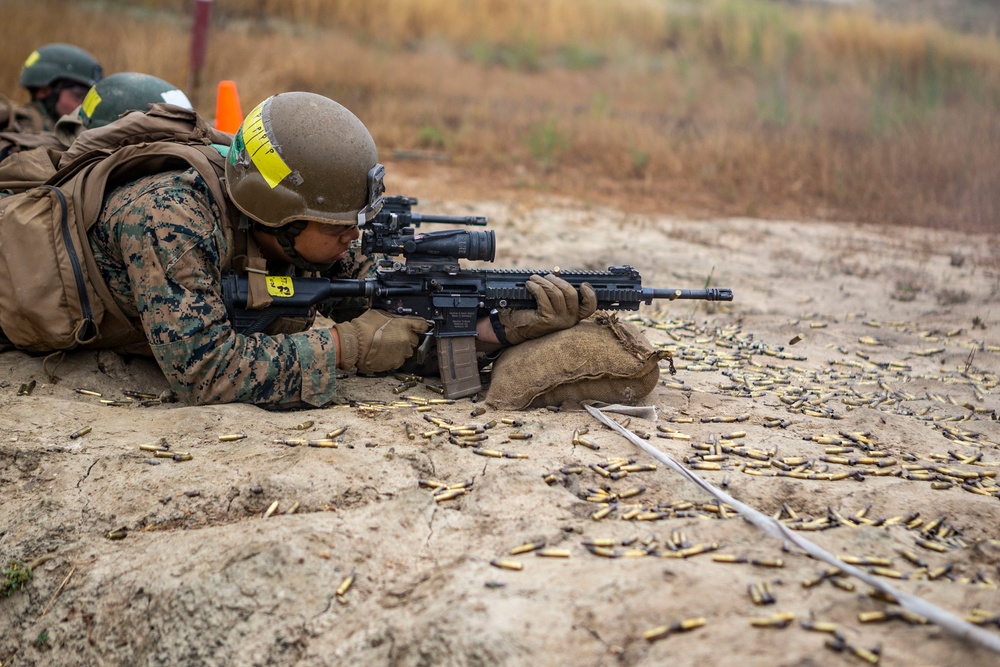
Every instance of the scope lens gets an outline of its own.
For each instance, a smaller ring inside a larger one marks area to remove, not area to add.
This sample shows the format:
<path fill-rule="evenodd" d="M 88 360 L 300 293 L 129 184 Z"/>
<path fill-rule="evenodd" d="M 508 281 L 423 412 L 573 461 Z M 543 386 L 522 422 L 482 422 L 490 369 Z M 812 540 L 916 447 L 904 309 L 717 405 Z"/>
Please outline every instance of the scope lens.
<path fill-rule="evenodd" d="M 488 261 L 492 262 L 495 258 L 495 233 L 491 230 L 485 231 L 468 231 L 469 237 L 469 250 L 468 259 L 473 260 Z"/>

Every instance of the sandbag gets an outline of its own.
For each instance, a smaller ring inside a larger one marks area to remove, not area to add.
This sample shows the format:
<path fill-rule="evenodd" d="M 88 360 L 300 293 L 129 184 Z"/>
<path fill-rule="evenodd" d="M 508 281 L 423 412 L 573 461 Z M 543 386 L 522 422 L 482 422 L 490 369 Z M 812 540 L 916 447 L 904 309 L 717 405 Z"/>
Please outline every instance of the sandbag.
<path fill-rule="evenodd" d="M 494 408 L 514 410 L 582 402 L 588 400 L 633 405 L 652 391 L 659 379 L 659 360 L 670 356 L 669 352 L 655 349 L 637 327 L 619 320 L 615 314 L 598 313 L 595 317 L 568 329 L 517 345 L 504 351 L 493 364 L 490 385 L 485 398 L 486 403 Z"/>

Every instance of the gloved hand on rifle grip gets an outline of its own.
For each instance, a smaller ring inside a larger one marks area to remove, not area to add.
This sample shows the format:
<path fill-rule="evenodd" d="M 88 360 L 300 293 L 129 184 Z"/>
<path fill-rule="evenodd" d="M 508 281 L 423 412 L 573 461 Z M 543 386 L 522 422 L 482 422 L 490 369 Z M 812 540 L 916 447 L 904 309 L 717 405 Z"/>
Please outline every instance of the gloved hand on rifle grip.
<path fill-rule="evenodd" d="M 594 314 L 597 306 L 597 297 L 592 287 L 587 283 L 582 283 L 579 292 L 568 282 L 553 274 L 543 277 L 533 274 L 526 283 L 526 288 L 537 300 L 537 310 L 516 310 L 506 309 L 500 311 L 499 318 L 508 342 L 513 345 L 571 327 Z"/>
<path fill-rule="evenodd" d="M 384 372 L 399 368 L 411 355 L 420 342 L 420 335 L 426 332 L 430 326 L 426 320 L 420 318 L 400 316 L 373 309 L 348 322 L 338 323 L 333 326 L 338 332 L 340 343 L 337 367 L 345 371 L 355 367 L 359 372 L 366 373 Z"/>

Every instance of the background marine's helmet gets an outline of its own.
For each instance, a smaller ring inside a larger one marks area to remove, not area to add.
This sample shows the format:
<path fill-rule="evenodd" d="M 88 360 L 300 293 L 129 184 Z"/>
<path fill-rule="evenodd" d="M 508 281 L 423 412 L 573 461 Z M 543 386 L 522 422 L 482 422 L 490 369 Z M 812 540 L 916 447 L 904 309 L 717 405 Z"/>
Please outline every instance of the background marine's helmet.
<path fill-rule="evenodd" d="M 49 86 L 58 81 L 65 80 L 88 87 L 92 86 L 103 78 L 103 69 L 99 62 L 88 52 L 78 47 L 69 44 L 53 43 L 41 47 L 30 54 L 24 63 L 21 71 L 20 84 L 27 89 Z"/>
<path fill-rule="evenodd" d="M 379 164 L 376 146 L 367 128 L 352 112 L 329 98 L 306 92 L 292 92 L 275 95 L 265 100 L 248 114 L 235 134 L 226 163 L 226 187 L 233 204 L 249 218 L 266 227 L 275 228 L 296 221 L 317 221 L 322 223 L 347 225 L 362 224 L 372 219 L 382 207 L 384 168 Z"/>
<path fill-rule="evenodd" d="M 149 105 L 155 103 L 169 103 L 189 109 L 194 109 L 184 92 L 173 85 L 155 76 L 132 72 L 124 72 L 110 75 L 95 84 L 86 95 L 79 111 L 80 121 L 85 128 L 101 127 L 114 121 L 126 112 L 135 110 L 146 111 Z"/>

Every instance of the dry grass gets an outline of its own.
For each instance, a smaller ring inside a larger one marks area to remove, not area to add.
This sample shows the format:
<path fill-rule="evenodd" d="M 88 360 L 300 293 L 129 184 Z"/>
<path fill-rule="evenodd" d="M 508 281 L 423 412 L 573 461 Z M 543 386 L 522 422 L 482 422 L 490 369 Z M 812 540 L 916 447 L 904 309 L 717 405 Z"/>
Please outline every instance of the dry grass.
<path fill-rule="evenodd" d="M 203 112 L 211 116 L 216 80 L 235 79 L 245 110 L 268 95 L 287 90 L 312 90 L 338 99 L 366 121 L 386 158 L 395 150 L 422 148 L 448 152 L 469 178 L 500 186 L 550 191 L 647 210 L 696 215 L 716 214 L 829 218 L 993 231 L 1000 213 L 1000 44 L 996 39 L 954 34 L 932 24 L 896 25 L 859 13 L 803 11 L 751 0 L 710 0 L 694 3 L 613 0 L 216 0 L 208 64 L 199 89 L 188 91 Z M 19 30 L 5 38 L 3 90 L 15 92 L 20 62 L 37 44 L 72 40 L 99 56 L 109 71 L 144 70 L 182 85 L 186 84 L 190 0 L 152 0 L 84 5 L 58 0 L 0 1 L 0 10 Z"/>

